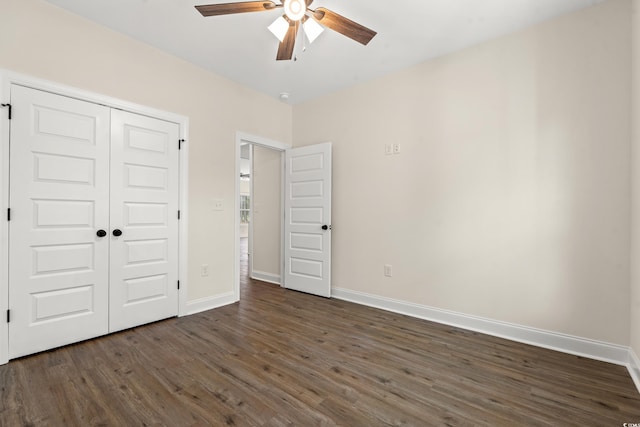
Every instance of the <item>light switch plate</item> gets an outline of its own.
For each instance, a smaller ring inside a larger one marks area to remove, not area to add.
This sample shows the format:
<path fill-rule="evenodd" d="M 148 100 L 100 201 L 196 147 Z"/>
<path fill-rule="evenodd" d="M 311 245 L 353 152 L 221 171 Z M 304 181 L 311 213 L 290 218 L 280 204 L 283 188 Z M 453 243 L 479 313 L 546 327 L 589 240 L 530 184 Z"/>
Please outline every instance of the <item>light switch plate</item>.
<path fill-rule="evenodd" d="M 201 266 L 201 277 L 205 277 L 209 276 L 209 266 L 208 264 L 204 264 L 202 265 Z"/>
<path fill-rule="evenodd" d="M 384 275 L 387 277 L 392 277 L 393 273 L 392 269 L 393 271 L 392 265 L 386 264 L 384 266 Z"/>

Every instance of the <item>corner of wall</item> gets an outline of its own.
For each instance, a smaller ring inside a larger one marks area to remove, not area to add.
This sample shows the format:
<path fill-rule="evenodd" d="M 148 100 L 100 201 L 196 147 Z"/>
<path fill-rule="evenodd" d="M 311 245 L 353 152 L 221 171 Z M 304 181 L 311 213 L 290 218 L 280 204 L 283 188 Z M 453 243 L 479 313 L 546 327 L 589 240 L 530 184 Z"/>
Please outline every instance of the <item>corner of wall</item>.
<path fill-rule="evenodd" d="M 631 52 L 632 80 L 631 85 L 632 89 L 631 102 L 631 181 L 631 239 L 630 262 L 631 271 L 630 282 L 630 354 L 630 371 L 640 391 L 640 362 L 636 354 L 640 354 L 640 222 L 639 218 L 640 212 L 640 74 L 640 0 L 631 0 L 631 21 L 632 37 Z"/>

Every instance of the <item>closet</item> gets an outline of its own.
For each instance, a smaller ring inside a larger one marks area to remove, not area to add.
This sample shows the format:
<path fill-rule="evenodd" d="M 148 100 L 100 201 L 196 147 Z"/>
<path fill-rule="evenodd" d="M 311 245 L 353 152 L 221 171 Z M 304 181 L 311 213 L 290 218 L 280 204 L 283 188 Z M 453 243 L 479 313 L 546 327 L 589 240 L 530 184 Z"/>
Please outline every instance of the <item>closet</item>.
<path fill-rule="evenodd" d="M 179 183 L 178 124 L 132 113 L 85 101 L 13 84 L 10 91 L 13 115 L 10 126 L 9 243 L 9 358 L 14 358 L 177 315 L 178 311 L 178 221 Z"/>

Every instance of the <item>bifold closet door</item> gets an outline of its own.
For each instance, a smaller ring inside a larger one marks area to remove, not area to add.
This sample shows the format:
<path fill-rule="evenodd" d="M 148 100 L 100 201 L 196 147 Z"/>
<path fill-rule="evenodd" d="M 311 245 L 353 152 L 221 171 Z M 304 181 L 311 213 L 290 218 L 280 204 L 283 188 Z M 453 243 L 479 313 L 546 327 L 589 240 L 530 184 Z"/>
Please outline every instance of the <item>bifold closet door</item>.
<path fill-rule="evenodd" d="M 11 85 L 11 100 L 14 114 L 11 123 L 10 170 L 9 275 L 9 357 L 14 358 L 108 333 L 109 263 L 109 237 L 98 237 L 98 230 L 108 231 L 109 225 L 109 156 L 110 110 L 106 107 L 19 86 Z"/>
<path fill-rule="evenodd" d="M 111 196 L 110 211 L 111 227 L 109 238 L 111 243 L 110 318 L 110 332 L 178 315 L 178 192 L 179 176 L 178 149 L 179 128 L 177 124 L 117 110 L 111 110 Z"/>

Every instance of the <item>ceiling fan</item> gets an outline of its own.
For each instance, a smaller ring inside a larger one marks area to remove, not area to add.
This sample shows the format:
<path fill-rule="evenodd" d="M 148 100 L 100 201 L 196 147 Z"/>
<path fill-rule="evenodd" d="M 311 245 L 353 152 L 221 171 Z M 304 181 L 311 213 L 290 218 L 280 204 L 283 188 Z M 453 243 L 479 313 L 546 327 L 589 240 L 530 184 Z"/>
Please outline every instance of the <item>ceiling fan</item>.
<path fill-rule="evenodd" d="M 290 60 L 293 56 L 295 41 L 301 25 L 309 41 L 313 42 L 323 30 L 325 26 L 366 46 L 377 33 L 328 9 L 321 7 L 314 9 L 309 7 L 314 0 L 284 0 L 280 2 L 266 1 L 252 1 L 194 6 L 204 17 L 251 12 L 268 11 L 283 8 L 285 13 L 270 25 L 269 29 L 280 41 L 276 60 Z"/>

